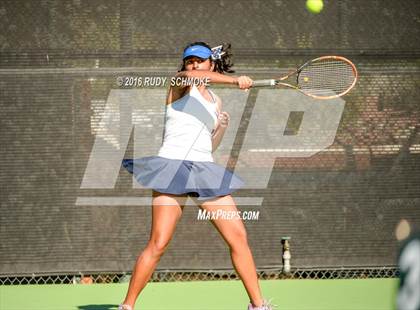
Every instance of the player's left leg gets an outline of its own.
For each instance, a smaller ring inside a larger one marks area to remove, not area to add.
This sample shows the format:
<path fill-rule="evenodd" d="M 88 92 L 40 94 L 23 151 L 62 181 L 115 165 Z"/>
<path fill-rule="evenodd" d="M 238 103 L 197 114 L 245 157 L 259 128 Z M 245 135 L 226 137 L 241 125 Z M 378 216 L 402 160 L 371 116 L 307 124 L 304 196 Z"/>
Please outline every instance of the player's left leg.
<path fill-rule="evenodd" d="M 237 273 L 241 279 L 244 285 L 248 295 L 253 305 L 258 306 L 264 305 L 258 281 L 254 260 L 250 249 L 248 243 L 246 230 L 241 218 L 225 219 L 220 217 L 212 220 L 213 224 L 220 233 L 230 248 L 230 252 L 233 265 Z M 202 209 L 211 212 L 216 212 L 219 210 L 234 212 L 238 211 L 235 203 L 231 195 L 226 195 L 200 204 Z"/>

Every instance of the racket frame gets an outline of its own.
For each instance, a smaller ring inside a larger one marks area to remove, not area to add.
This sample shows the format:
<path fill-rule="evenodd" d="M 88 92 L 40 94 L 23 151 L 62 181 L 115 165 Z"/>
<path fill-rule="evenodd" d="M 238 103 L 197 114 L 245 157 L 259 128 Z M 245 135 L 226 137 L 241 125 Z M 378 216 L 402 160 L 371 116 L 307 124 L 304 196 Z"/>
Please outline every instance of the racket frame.
<path fill-rule="evenodd" d="M 308 96 L 313 98 L 318 99 L 326 100 L 335 98 L 340 97 L 348 93 L 355 85 L 358 79 L 358 72 L 355 65 L 351 61 L 346 58 L 342 56 L 337 56 L 322 56 L 308 61 L 290 73 L 278 79 L 258 80 L 254 81 L 253 87 L 268 86 L 283 86 L 297 90 Z M 354 77 L 352 84 L 343 92 L 335 95 L 327 96 L 319 96 L 307 93 L 300 88 L 298 81 L 299 75 L 302 70 L 309 65 L 314 62 L 325 60 L 326 59 L 330 59 L 342 61 L 347 63 L 352 69 Z M 290 84 L 282 81 L 286 80 L 296 73 L 296 85 Z"/>

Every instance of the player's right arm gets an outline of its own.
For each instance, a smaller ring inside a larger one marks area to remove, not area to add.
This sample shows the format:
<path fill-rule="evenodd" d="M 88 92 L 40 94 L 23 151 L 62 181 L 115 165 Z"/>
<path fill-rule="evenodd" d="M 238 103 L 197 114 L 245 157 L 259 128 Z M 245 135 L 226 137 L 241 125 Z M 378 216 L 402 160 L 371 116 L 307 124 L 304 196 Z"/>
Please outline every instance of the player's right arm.
<path fill-rule="evenodd" d="M 224 84 L 237 85 L 241 89 L 249 89 L 252 85 L 253 81 L 250 77 L 246 76 L 233 76 L 227 75 L 212 71 L 198 70 L 193 70 L 189 71 L 182 71 L 178 72 L 175 76 L 177 79 L 178 77 L 185 78 L 192 78 L 207 79 L 210 84 L 216 83 L 217 84 Z"/>
<path fill-rule="evenodd" d="M 211 71 L 191 70 L 193 71 L 184 71 L 178 72 L 175 76 L 175 78 L 193 78 L 208 79 L 209 83 L 225 84 L 236 85 L 241 89 L 247 90 L 252 86 L 253 80 L 247 76 L 230 76 Z M 176 83 L 175 85 L 171 85 L 168 92 L 167 99 L 166 103 L 169 104 L 182 97 L 183 97 L 190 86 L 181 84 L 179 85 Z"/>

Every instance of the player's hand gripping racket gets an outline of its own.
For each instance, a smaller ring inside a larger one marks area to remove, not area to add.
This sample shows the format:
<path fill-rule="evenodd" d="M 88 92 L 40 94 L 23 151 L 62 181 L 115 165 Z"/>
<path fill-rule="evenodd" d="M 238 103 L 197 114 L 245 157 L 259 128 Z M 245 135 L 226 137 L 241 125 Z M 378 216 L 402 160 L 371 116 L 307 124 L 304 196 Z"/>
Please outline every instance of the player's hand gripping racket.
<path fill-rule="evenodd" d="M 318 99 L 330 99 L 342 96 L 349 92 L 355 85 L 358 78 L 357 70 L 354 64 L 349 60 L 340 56 L 324 56 L 309 61 L 304 64 L 294 71 L 279 79 L 257 80 L 254 81 L 252 87 L 271 86 L 283 86 L 295 89 L 308 96 Z M 288 79 L 292 80 L 294 79 L 296 83 L 291 84 L 283 82 Z"/>

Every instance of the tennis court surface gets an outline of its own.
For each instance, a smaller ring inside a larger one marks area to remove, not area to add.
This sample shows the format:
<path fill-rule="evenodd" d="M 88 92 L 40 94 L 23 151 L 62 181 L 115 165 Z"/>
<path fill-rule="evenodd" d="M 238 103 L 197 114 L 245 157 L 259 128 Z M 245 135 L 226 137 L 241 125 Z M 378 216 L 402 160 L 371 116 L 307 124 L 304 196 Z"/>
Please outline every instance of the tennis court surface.
<path fill-rule="evenodd" d="M 278 310 L 339 310 L 377 310 L 394 309 L 395 294 L 398 283 L 398 279 L 360 279 L 358 280 L 267 280 L 261 281 L 262 289 L 267 297 L 273 298 L 274 304 L 278 305 Z M 118 303 L 122 300 L 129 284 L 94 284 L 92 285 L 35 285 L 13 286 L 0 286 L 0 309 L 5 310 L 108 310 L 117 309 Z M 135 310 L 246 310 L 247 297 L 240 281 L 198 281 L 193 282 L 149 283 L 138 300 Z"/>

